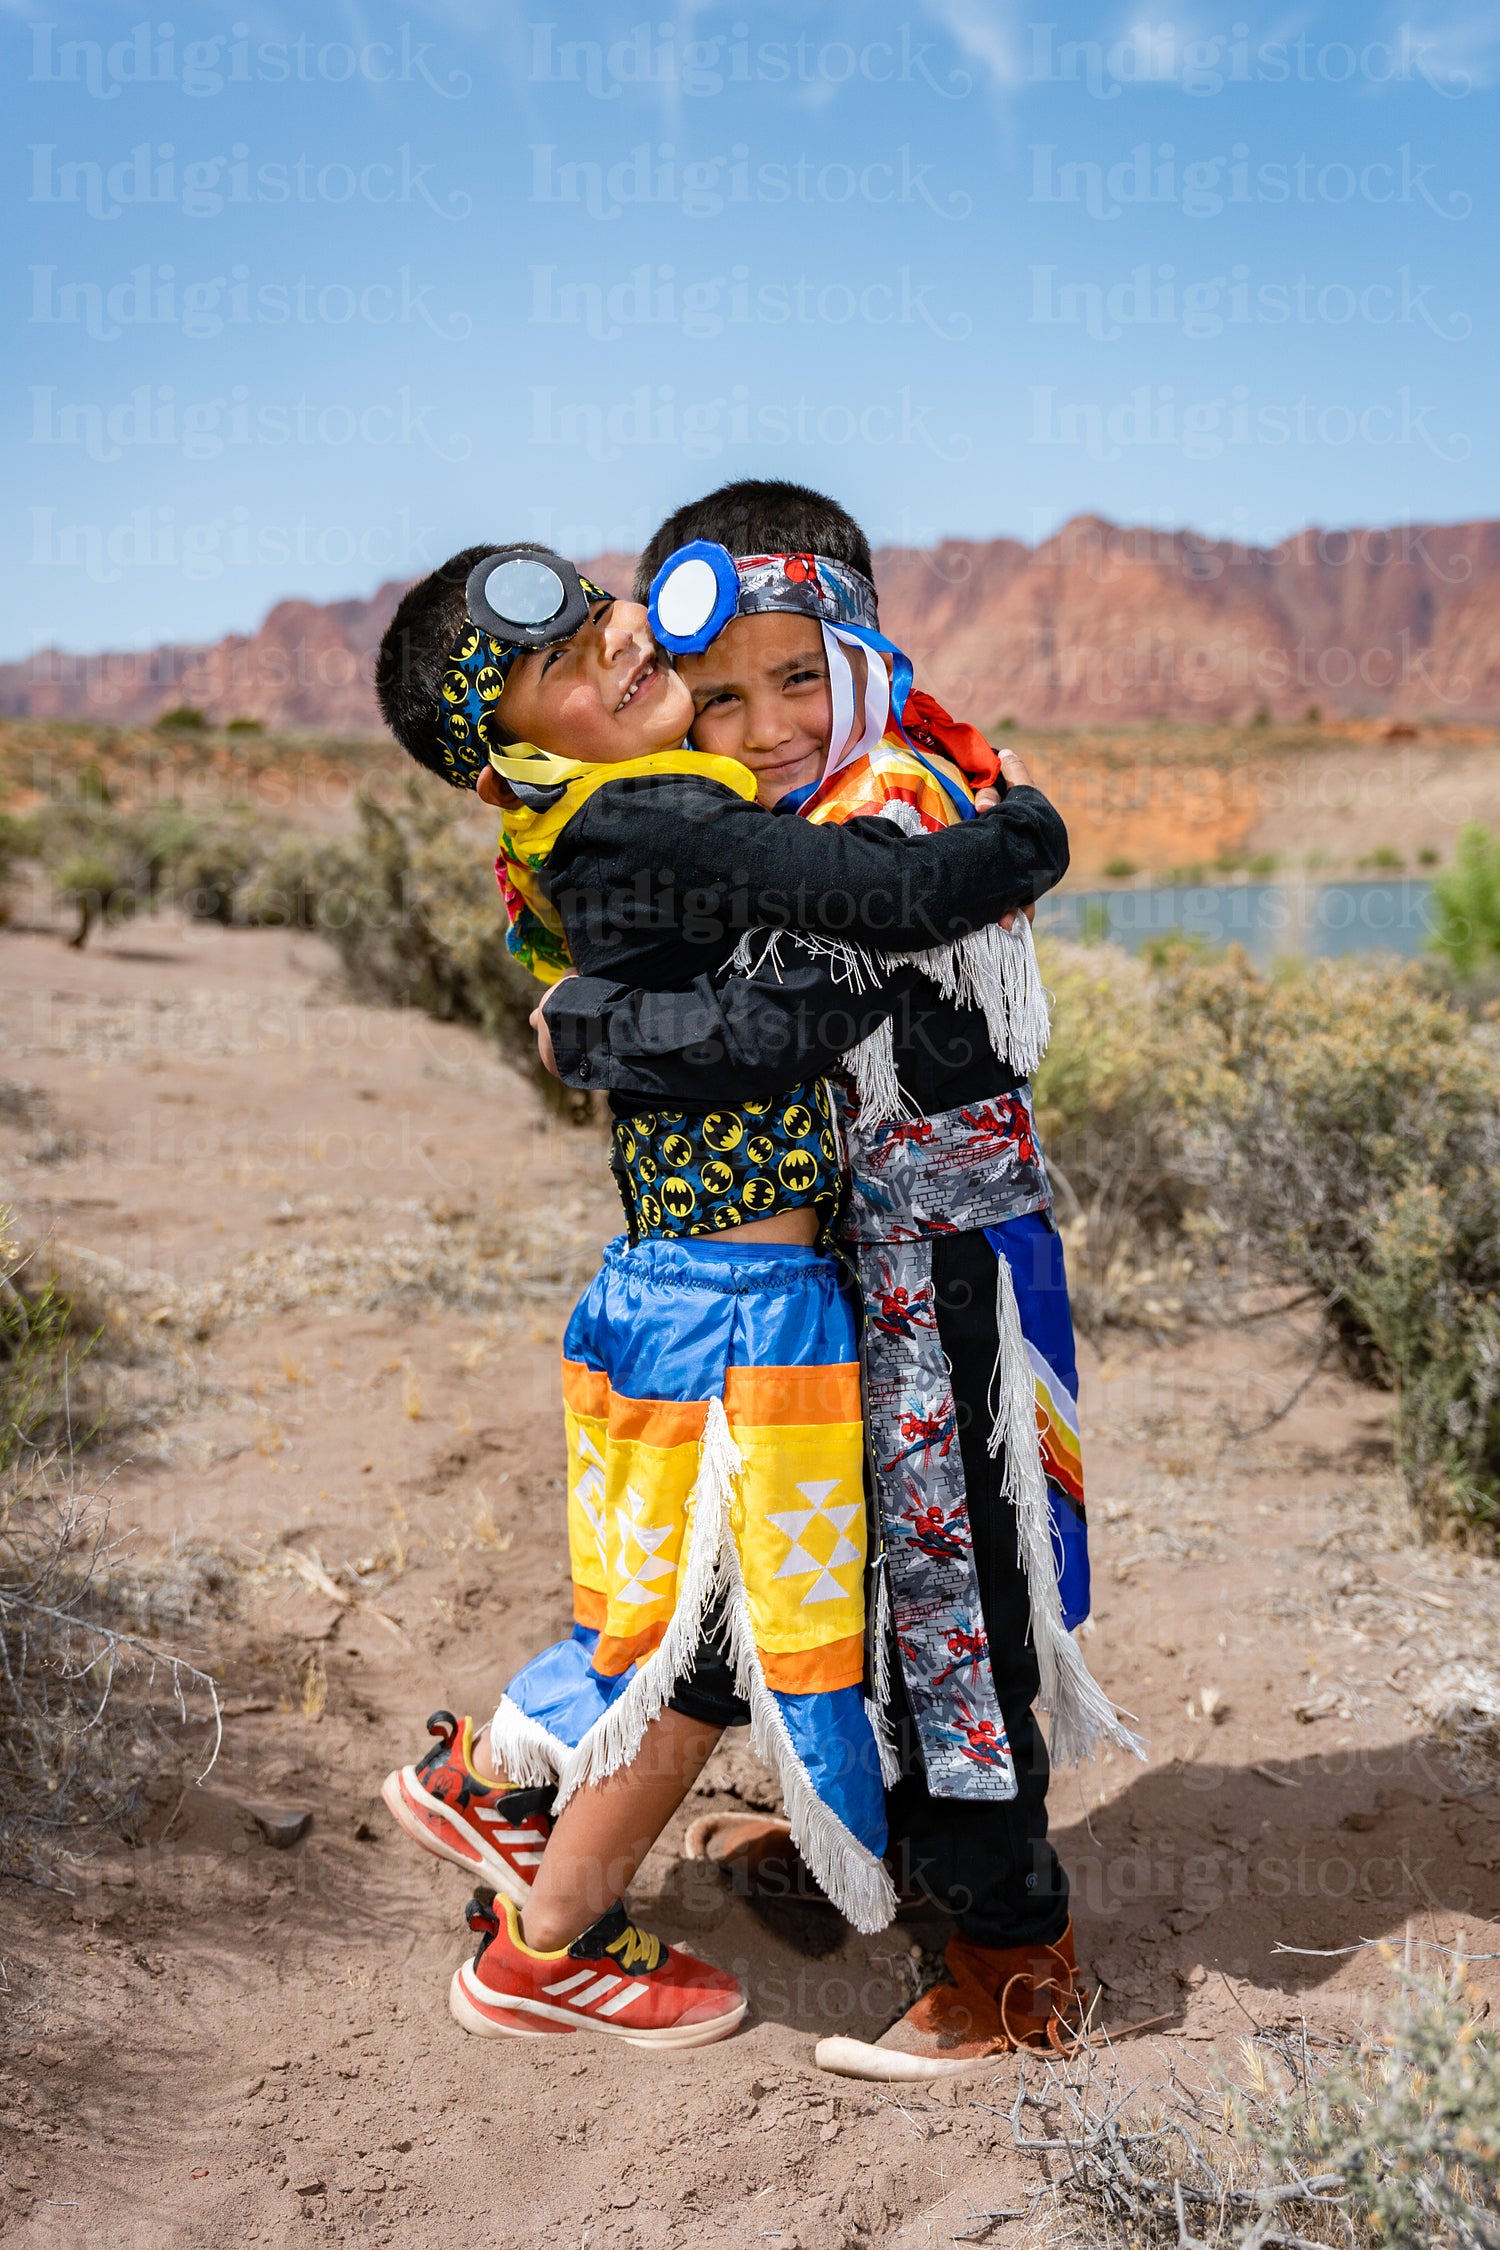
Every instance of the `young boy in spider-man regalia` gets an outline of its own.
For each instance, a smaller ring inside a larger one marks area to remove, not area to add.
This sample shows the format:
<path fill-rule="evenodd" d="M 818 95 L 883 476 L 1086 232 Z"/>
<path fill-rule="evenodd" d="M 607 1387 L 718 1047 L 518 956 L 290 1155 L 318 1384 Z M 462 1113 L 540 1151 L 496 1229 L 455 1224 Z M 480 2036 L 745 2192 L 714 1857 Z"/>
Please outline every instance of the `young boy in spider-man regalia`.
<path fill-rule="evenodd" d="M 1136 1747 L 1085 1670 L 1070 1630 L 1088 1613 L 1088 1566 L 1076 1410 L 1077 1376 L 1063 1262 L 1026 1082 L 1046 1043 L 1046 1011 L 1026 920 L 904 956 L 780 932 L 742 939 L 712 987 L 666 995 L 595 975 L 561 983 L 543 1003 L 543 1048 L 565 1081 L 656 1104 L 774 1092 L 824 1052 L 835 998 L 886 989 L 893 1012 L 846 1055 L 834 1081 L 849 1177 L 838 1237 L 863 1291 L 865 1401 L 877 1507 L 871 1677 L 888 1722 L 888 1820 L 902 1876 L 956 1912 L 947 1983 L 924 1995 L 873 2049 L 829 2041 L 828 2065 L 877 2077 L 930 2075 L 996 2048 L 1075 2032 L 1081 2002 L 1065 1874 L 1046 1836 L 1049 1753 L 1032 1706 L 1049 1711 L 1052 1760 L 1068 1762 L 1107 1737 Z M 757 776 L 759 803 L 818 825 L 876 814 L 914 835 L 972 820 L 976 792 L 1001 778 L 996 752 L 915 688 L 906 658 L 879 634 L 868 543 L 836 504 L 792 484 L 744 482 L 679 511 L 656 533 L 638 568 L 655 630 L 694 695 L 693 748 L 739 760 Z M 749 1890 L 784 1891 L 790 1877 L 786 1828 L 748 1816 L 699 1839 Z M 814 994 L 818 967 L 831 982 L 820 1005 Z"/>

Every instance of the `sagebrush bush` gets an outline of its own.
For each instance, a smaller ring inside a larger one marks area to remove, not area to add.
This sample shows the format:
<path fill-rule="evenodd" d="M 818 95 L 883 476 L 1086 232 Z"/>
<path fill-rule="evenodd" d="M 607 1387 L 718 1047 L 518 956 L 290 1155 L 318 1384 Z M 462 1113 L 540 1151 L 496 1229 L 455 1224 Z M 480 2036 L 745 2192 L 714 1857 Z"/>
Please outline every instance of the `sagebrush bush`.
<path fill-rule="evenodd" d="M 326 905 L 331 928 L 339 917 L 333 898 L 357 871 L 351 847 L 341 839 L 292 830 L 237 807 L 202 815 L 171 799 L 129 810 L 112 802 L 101 784 L 45 806 L 27 824 L 18 824 L 19 849 L 42 860 L 61 899 L 79 914 L 73 944 L 82 945 L 96 926 L 108 926 L 168 902 L 194 918 L 227 925 L 317 928 Z"/>
<path fill-rule="evenodd" d="M 1054 1008 L 1051 1044 L 1033 1085 L 1038 1122 L 1066 1238 L 1075 1314 L 1088 1331 L 1114 1324 L 1171 1325 L 1207 1278 L 1208 1261 L 1194 1254 L 1190 1220 L 1200 1198 L 1187 1129 L 1200 1065 L 1185 1055 L 1162 1010 L 1156 983 L 1145 963 L 1110 945 L 1044 941 L 1038 951 Z"/>
<path fill-rule="evenodd" d="M 49 802 L 30 817 L 28 845 L 46 869 L 62 901 L 76 911 L 79 921 L 71 944 L 82 947 L 96 925 L 112 926 L 154 906 L 164 893 L 172 869 L 195 847 L 207 824 L 172 801 L 131 810 L 113 804 L 101 778 L 85 773 L 75 794 Z"/>
<path fill-rule="evenodd" d="M 51 1277 L 30 1282 L 16 1242 L 5 1238 L 10 1214 L 0 1212 L 0 1482 L 9 1477 L 18 1462 L 68 1435 L 70 1377 L 91 1346 L 89 1338 L 77 1334 L 72 1308 Z"/>
<path fill-rule="evenodd" d="M 564 1089 L 540 1066 L 529 1018 L 542 988 L 506 949 L 506 916 L 479 820 L 455 819 L 452 809 L 412 781 L 398 806 L 388 809 L 367 796 L 360 799 L 360 837 L 347 880 L 320 909 L 319 928 L 336 944 L 353 989 L 400 1004 L 420 1007 L 439 1019 L 475 1023 L 496 1039 L 508 1061 L 530 1078 L 553 1106 L 578 1119 L 592 1115 L 592 1097 Z"/>
<path fill-rule="evenodd" d="M 1404 1975 L 1401 1996 L 1385 2024 L 1352 2040 L 1330 2069 L 1310 2078 L 1288 2100 L 1281 2087 L 1270 2087 L 1255 2126 L 1243 2108 L 1240 2128 L 1263 2149 L 1266 2168 L 1279 2176 L 1334 2173 L 1351 2216 L 1375 2242 L 1437 2244 L 1500 2240 L 1500 2053 L 1481 2025 L 1488 2006 L 1464 1982 L 1461 1970 L 1446 1976 Z"/>
<path fill-rule="evenodd" d="M 1165 1258 L 1174 1237 L 1192 1257 L 1200 1284 L 1229 1261 L 1310 1284 L 1354 1371 L 1396 1390 L 1396 1454 L 1408 1494 L 1427 1529 L 1491 1526 L 1500 1520 L 1500 1068 L 1493 1030 L 1471 1022 L 1430 987 L 1419 970 L 1380 961 L 1340 960 L 1265 976 L 1236 953 L 1210 961 L 1170 950 L 1154 968 L 1104 949 L 1050 945 L 1043 966 L 1056 998 L 1053 1047 L 1036 1080 L 1042 1139 L 1083 1213 L 1080 1302 L 1086 1318 L 1140 1319 L 1139 1292 L 1119 1286 L 1122 1271 Z"/>
<path fill-rule="evenodd" d="M 359 878 L 359 863 L 353 848 L 343 840 L 285 829 L 277 834 L 246 874 L 236 896 L 236 917 L 250 926 L 337 930 L 345 916 L 344 898 Z"/>
<path fill-rule="evenodd" d="M 1366 1355 L 1397 1392 L 1396 1448 L 1408 1495 L 1428 1528 L 1491 1525 L 1500 1519 L 1500 1073 L 1492 1040 L 1428 988 L 1416 969 L 1351 961 L 1324 963 L 1279 980 L 1260 977 L 1241 961 L 1191 969 L 1164 982 L 1163 1007 L 1182 1040 L 1202 1039 L 1214 1066 L 1194 1133 L 1210 1154 L 1215 1209 L 1259 1258 L 1312 1283 L 1356 1367 Z"/>
<path fill-rule="evenodd" d="M 133 916 L 155 894 L 154 872 L 146 839 L 112 807 L 80 801 L 49 806 L 37 817 L 38 853 L 62 902 L 79 917 L 71 944 L 83 946 L 96 925 L 112 926 Z"/>
<path fill-rule="evenodd" d="M 60 896 L 79 916 L 72 943 L 82 946 L 92 931 L 169 901 L 194 917 L 229 925 L 314 929 L 335 944 L 355 991 L 484 1029 L 555 1108 L 580 1121 L 594 1114 L 593 1097 L 563 1088 L 540 1067 L 529 1019 L 541 989 L 506 949 L 506 915 L 494 874 L 490 815 L 460 819 L 412 782 L 392 809 L 365 795 L 359 802 L 360 831 L 355 842 L 289 828 L 233 809 L 204 816 L 172 800 L 132 810 L 113 803 L 102 780 L 41 809 L 26 832 L 25 846 L 42 860 Z"/>
<path fill-rule="evenodd" d="M 215 818 L 188 819 L 166 861 L 165 897 L 193 918 L 228 925 L 246 919 L 241 908 L 242 894 L 258 868 L 275 847 L 275 833 L 246 815 L 229 813 Z"/>
<path fill-rule="evenodd" d="M 1087 2069 L 1043 2064 L 1043 2092 L 1022 2093 L 1049 2117 L 1056 2137 L 1035 2141 L 1012 2119 L 1018 2146 L 1064 2152 L 1055 2188 L 1072 2224 L 1067 2239 L 1093 2250 L 1262 2250 L 1262 2246 L 1389 2246 L 1395 2250 L 1480 2250 L 1500 2242 L 1500 2061 L 1483 2021 L 1487 2006 L 1456 1962 L 1449 1972 L 1401 1973 L 1401 1992 L 1378 2016 L 1343 2039 L 1297 2029 L 1260 2028 L 1240 2042 L 1236 2069 L 1217 2069 L 1219 2104 L 1208 2087 L 1190 2090 L 1175 2070 L 1165 2095 L 1131 2090 L 1119 2065 L 1093 2059 Z"/>
<path fill-rule="evenodd" d="M 8 919 L 10 887 L 19 861 L 35 855 L 36 843 L 34 824 L 24 819 L 0 811 L 0 924 Z"/>
<path fill-rule="evenodd" d="M 159 1620 L 154 1577 L 120 1564 L 109 1548 L 107 1509 L 81 1476 L 80 1456 L 102 1431 L 104 1388 L 89 1380 L 115 1349 L 139 1350 L 139 1332 L 128 1308 L 75 1299 L 60 1277 L 23 1252 L 0 1210 L 0 1872 L 19 1874 L 44 1865 L 96 1823 L 129 1818 L 157 1757 L 169 1755 L 163 1729 L 168 1709 L 184 1712 L 183 1691 L 194 1686 L 215 1695 L 206 1674 L 147 1636 Z"/>

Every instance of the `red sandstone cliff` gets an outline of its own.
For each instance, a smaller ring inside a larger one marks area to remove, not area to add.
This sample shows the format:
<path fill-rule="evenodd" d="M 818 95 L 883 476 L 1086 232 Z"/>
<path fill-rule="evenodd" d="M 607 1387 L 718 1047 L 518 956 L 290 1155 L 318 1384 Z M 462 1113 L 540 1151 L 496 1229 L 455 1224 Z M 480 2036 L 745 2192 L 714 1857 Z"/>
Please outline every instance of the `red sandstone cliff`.
<path fill-rule="evenodd" d="M 1261 704 L 1287 718 L 1316 703 L 1324 712 L 1500 718 L 1500 522 L 1302 533 L 1272 549 L 1243 548 L 1185 533 L 1132 530 L 1084 516 L 1031 551 L 1015 541 L 946 541 L 931 550 L 882 549 L 876 559 L 886 631 L 912 654 L 922 678 L 951 707 L 987 725 L 1005 716 L 1026 724 L 1079 725 L 1131 720 L 1246 717 Z M 0 669 L 0 713 L 142 722 L 179 703 L 195 704 L 216 721 L 253 716 L 272 728 L 354 734 L 380 731 L 369 679 L 373 654 L 402 589 L 391 582 L 366 601 L 278 603 L 254 635 L 235 635 L 209 647 L 163 647 L 142 655 L 73 655 L 50 650 Z M 629 559 L 611 555 L 590 566 L 607 584 L 625 585 Z"/>

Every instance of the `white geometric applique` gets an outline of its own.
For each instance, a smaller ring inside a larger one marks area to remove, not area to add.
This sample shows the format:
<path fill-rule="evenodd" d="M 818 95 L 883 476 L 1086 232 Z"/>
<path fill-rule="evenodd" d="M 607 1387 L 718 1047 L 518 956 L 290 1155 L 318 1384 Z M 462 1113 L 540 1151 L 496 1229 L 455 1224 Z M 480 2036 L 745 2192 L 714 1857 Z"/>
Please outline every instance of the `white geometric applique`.
<path fill-rule="evenodd" d="M 640 1520 L 647 1506 L 647 1498 L 632 1486 L 626 1486 L 627 1507 L 617 1507 L 614 1511 L 620 1537 L 620 1570 L 626 1582 L 616 1590 L 615 1599 L 628 1604 L 644 1606 L 662 1598 L 649 1583 L 675 1574 L 675 1565 L 659 1556 L 657 1550 L 670 1537 L 672 1526 L 646 1528 Z M 641 1551 L 642 1561 L 631 1570 L 625 1558 L 631 1542 Z"/>
<path fill-rule="evenodd" d="M 813 1573 L 813 1582 L 801 1598 L 799 1607 L 848 1598 L 848 1592 L 832 1573 L 841 1566 L 860 1559 L 860 1548 L 848 1536 L 848 1527 L 862 1509 L 862 1501 L 831 1508 L 827 1503 L 830 1495 L 841 1486 L 841 1479 L 801 1482 L 796 1489 L 812 1504 L 805 1509 L 777 1512 L 767 1518 L 792 1542 L 788 1553 L 774 1575 L 778 1579 Z M 821 1516 L 837 1533 L 834 1549 L 823 1563 L 800 1543 L 814 1521 Z"/>
<path fill-rule="evenodd" d="M 603 1504 L 605 1495 L 604 1460 L 585 1428 L 578 1425 L 579 1454 L 584 1465 L 574 1487 L 574 1496 L 594 1536 L 601 1566 L 607 1568 L 607 1541 Z"/>

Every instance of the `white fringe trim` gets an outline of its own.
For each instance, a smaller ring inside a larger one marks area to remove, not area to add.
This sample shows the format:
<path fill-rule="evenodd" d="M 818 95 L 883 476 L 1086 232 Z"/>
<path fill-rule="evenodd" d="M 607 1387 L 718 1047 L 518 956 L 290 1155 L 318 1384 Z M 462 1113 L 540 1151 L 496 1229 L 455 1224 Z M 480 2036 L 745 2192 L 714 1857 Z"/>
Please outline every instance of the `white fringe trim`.
<path fill-rule="evenodd" d="M 878 1558 L 874 1576 L 875 1617 L 873 1637 L 874 1647 L 874 1683 L 878 1704 L 883 1712 L 889 1709 L 891 1694 L 891 1620 L 888 1567 L 884 1553 Z"/>
<path fill-rule="evenodd" d="M 647 1726 L 659 1715 L 679 1679 L 690 1669 L 706 1616 L 718 1598 L 723 1597 L 737 1685 L 749 1704 L 756 1748 L 775 1768 L 787 1808 L 793 1840 L 831 1902 L 863 1933 L 883 1929 L 896 1913 L 896 1896 L 883 1862 L 870 1853 L 817 1795 L 764 1678 L 730 1522 L 729 1501 L 744 1459 L 733 1439 L 721 1400 L 710 1401 L 694 1486 L 688 1502 L 688 1553 L 671 1622 L 663 1639 L 620 1696 L 574 1750 L 563 1755 L 554 1810 L 559 1813 L 578 1788 L 602 1780 L 629 1764 L 639 1751 Z"/>
<path fill-rule="evenodd" d="M 866 1697 L 865 1707 L 875 1742 L 883 1786 L 888 1792 L 902 1779 L 902 1769 L 889 1714 L 873 1700 Z"/>
<path fill-rule="evenodd" d="M 726 1602 L 726 1616 L 737 1678 L 751 1708 L 752 1738 L 758 1753 L 774 1768 L 781 1786 L 794 1844 L 831 1903 L 861 1932 L 874 1935 L 893 1920 L 899 1902 L 884 1862 L 869 1852 L 817 1794 L 764 1677 L 745 1590 L 734 1558 Z"/>
<path fill-rule="evenodd" d="M 1107 1738 L 1145 1760 L 1141 1741 L 1127 1729 L 1087 1669 L 1076 1642 L 1064 1625 L 1053 1545 L 1050 1508 L 1037 1428 L 1035 1385 L 1022 1331 L 1013 1279 L 1005 1255 L 998 1253 L 997 1315 L 999 1342 L 995 1374 L 998 1390 L 988 1448 L 991 1458 L 1005 1451 L 1004 1492 L 1014 1506 L 1027 1581 L 1040 1676 L 1040 1704 L 1050 1714 L 1049 1751 L 1056 1765 L 1077 1764 Z"/>
<path fill-rule="evenodd" d="M 897 1077 L 891 1019 L 887 1017 L 871 1034 L 848 1050 L 842 1060 L 853 1079 L 862 1122 L 871 1124 L 912 1119 L 919 1114 L 907 1102 Z M 835 981 L 847 985 L 856 996 L 878 987 L 881 980 L 881 960 L 849 942 L 799 933 L 799 947 L 814 957 L 831 962 Z M 784 932 L 755 930 L 740 937 L 727 964 L 734 973 L 755 978 L 765 972 L 781 978 L 780 940 Z"/>
<path fill-rule="evenodd" d="M 1035 1074 L 1050 1041 L 1050 1016 L 1029 922 L 1022 915 L 1010 932 L 991 925 L 947 946 L 914 953 L 887 955 L 889 962 L 916 965 L 950 1003 L 982 1012 L 993 1051 L 1023 1078 Z M 843 1057 L 853 1079 L 862 1126 L 910 1120 L 919 1114 L 909 1103 L 900 1084 L 895 1058 L 892 1021 L 889 1017 Z M 865 986 L 851 973 L 848 980 L 861 992 Z"/>
<path fill-rule="evenodd" d="M 1037 962 L 1030 922 L 1019 913 L 1010 932 L 991 924 L 945 946 L 887 957 L 918 966 L 943 996 L 957 1006 L 975 1008 L 984 1015 L 994 1053 L 1022 1076 L 1030 1077 L 1043 1059 L 1050 1037 L 1050 1013 Z M 879 813 L 907 834 L 925 833 L 916 809 L 899 800 L 891 800 Z"/>
<path fill-rule="evenodd" d="M 894 1051 L 893 1026 L 888 1016 L 871 1034 L 844 1053 L 843 1063 L 853 1079 L 861 1126 L 914 1119 L 919 1113 L 910 1105 L 900 1085 Z"/>
<path fill-rule="evenodd" d="M 871 1596 L 874 1607 L 872 1642 L 874 1696 L 865 1699 L 879 1759 L 883 1782 L 888 1791 L 901 1779 L 902 1770 L 890 1713 L 891 1689 L 891 1620 L 887 1564 L 883 1553 L 877 1559 L 872 1576 Z"/>
<path fill-rule="evenodd" d="M 875 956 L 850 942 L 800 934 L 798 944 L 815 957 L 832 962 L 835 978 L 858 996 L 880 985 L 882 964 L 916 965 L 950 1003 L 982 1012 L 994 1053 L 1024 1078 L 1035 1074 L 1050 1041 L 1050 1013 L 1029 921 L 1020 914 L 1010 932 L 992 924 L 950 944 L 921 951 Z M 862 1124 L 907 1121 L 919 1114 L 907 1102 L 896 1075 L 892 1023 L 889 1017 L 843 1058 L 854 1080 Z M 779 931 L 755 930 L 740 937 L 727 964 L 735 974 L 782 976 Z M 904 830 L 917 833 L 922 827 L 911 807 L 893 801 L 878 815 Z"/>
<path fill-rule="evenodd" d="M 728 1504 L 734 1480 L 744 1462 L 731 1434 L 721 1399 L 712 1399 L 700 1445 L 697 1475 L 687 1502 L 688 1551 L 671 1620 L 660 1644 L 637 1670 L 631 1682 L 564 1761 L 554 1811 L 559 1812 L 579 1787 L 603 1780 L 632 1761 L 638 1752 L 646 1729 L 664 1707 L 680 1678 L 690 1669 L 706 1617 L 724 1584 L 726 1553 L 730 1548 Z"/>
<path fill-rule="evenodd" d="M 830 961 L 835 981 L 848 984 L 857 995 L 878 987 L 881 981 L 881 964 L 864 949 L 841 939 L 829 939 L 809 932 L 795 932 L 798 948 L 816 958 Z M 779 930 L 754 929 L 740 936 L 726 966 L 736 974 L 757 977 L 765 970 L 780 979 L 784 974 L 780 956 L 780 940 L 789 933 Z"/>
<path fill-rule="evenodd" d="M 517 1787 L 544 1787 L 554 1782 L 570 1754 L 570 1747 L 522 1710 L 508 1695 L 503 1695 L 490 1724 L 490 1755 L 509 1783 Z"/>
<path fill-rule="evenodd" d="M 994 1052 L 1022 1077 L 1032 1077 L 1044 1057 L 1050 1038 L 1050 1012 L 1036 957 L 1031 924 L 1021 913 L 1009 932 L 991 924 L 946 947 L 890 958 L 908 961 L 920 967 L 944 997 L 959 1006 L 977 1008 L 984 1016 Z"/>

